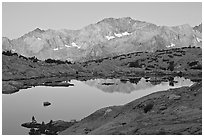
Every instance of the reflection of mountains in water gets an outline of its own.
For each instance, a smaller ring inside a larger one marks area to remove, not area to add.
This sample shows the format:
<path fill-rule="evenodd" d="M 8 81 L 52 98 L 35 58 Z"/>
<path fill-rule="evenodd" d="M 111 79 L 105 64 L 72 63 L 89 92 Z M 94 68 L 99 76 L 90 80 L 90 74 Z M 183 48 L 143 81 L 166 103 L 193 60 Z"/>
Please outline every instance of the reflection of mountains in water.
<path fill-rule="evenodd" d="M 85 82 L 87 85 L 95 87 L 105 92 L 113 93 L 114 92 L 126 93 L 130 93 L 137 90 L 150 88 L 155 86 L 158 85 L 168 85 L 173 87 L 174 86 L 189 86 L 194 83 L 189 79 L 186 79 L 182 77 L 169 77 L 157 78 L 153 77 L 149 78 L 137 77 L 136 78 L 120 79 L 94 79 L 86 81 Z"/>

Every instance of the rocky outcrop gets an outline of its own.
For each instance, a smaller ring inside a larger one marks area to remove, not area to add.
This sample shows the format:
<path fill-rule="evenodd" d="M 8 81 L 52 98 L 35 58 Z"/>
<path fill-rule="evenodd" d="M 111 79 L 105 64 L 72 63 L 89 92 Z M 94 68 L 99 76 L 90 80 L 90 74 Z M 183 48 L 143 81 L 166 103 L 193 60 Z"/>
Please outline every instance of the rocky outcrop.
<path fill-rule="evenodd" d="M 194 27 L 193 29 L 198 31 L 202 33 L 202 23 L 200 24 L 199 25 Z"/>
<path fill-rule="evenodd" d="M 67 122 L 60 120 L 54 121 L 50 120 L 50 122 L 46 124 L 43 121 L 42 124 L 35 122 L 29 122 L 21 124 L 21 126 L 26 128 L 30 128 L 29 135 L 39 135 L 43 134 L 48 135 L 57 135 L 58 132 L 62 131 L 76 123 L 77 123 L 77 121 L 71 122 Z"/>

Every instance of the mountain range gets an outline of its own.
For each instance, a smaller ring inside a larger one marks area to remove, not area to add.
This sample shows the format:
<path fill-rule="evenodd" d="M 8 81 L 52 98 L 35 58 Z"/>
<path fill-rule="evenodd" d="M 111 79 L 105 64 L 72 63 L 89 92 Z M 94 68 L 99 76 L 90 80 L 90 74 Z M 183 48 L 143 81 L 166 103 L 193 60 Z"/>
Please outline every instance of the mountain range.
<path fill-rule="evenodd" d="M 50 29 L 46 30 L 42 30 L 38 28 L 16 39 L 9 40 L 11 39 L 4 37 L 2 39 L 2 50 L 10 50 L 17 53 L 27 57 L 31 57 L 34 56 L 41 60 L 45 60 L 49 58 L 56 59 L 74 61 L 83 61 L 95 59 L 109 56 L 113 56 L 118 55 L 141 51 L 153 52 L 157 50 L 163 49 L 167 49 L 192 46 L 198 47 L 202 47 L 202 23 L 198 26 L 192 27 L 187 24 L 176 26 L 158 26 L 154 24 L 142 21 L 135 20 L 129 17 L 125 17 L 121 18 L 106 18 L 94 24 L 91 24 L 81 29 L 77 30 L 67 30 L 69 29 L 54 30 Z"/>

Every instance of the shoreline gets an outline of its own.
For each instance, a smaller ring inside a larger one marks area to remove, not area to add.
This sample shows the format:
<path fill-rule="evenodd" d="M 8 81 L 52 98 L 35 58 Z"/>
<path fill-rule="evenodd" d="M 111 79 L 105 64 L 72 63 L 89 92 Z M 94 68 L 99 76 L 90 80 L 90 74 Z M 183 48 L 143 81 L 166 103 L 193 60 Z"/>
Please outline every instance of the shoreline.
<path fill-rule="evenodd" d="M 69 82 L 74 79 L 76 80 L 83 81 L 84 81 L 92 79 L 103 78 L 105 79 L 110 78 L 120 78 L 121 80 L 128 81 L 132 78 L 138 78 L 136 77 L 129 76 L 111 77 L 76 77 L 65 77 L 53 76 L 53 77 L 35 78 L 28 79 L 24 79 L 18 80 L 20 79 L 8 80 L 9 81 L 2 80 L 2 93 L 5 94 L 11 94 L 20 91 L 21 89 L 25 89 L 34 87 L 39 86 L 45 86 L 60 87 L 64 87 L 75 86 Z M 177 77 L 175 76 L 181 77 L 188 78 L 192 80 L 197 82 L 202 81 L 202 77 L 198 76 L 188 75 L 178 76 L 180 75 L 157 75 L 157 76 L 150 74 L 152 75 L 144 75 L 139 77 L 146 77 L 155 78 L 157 79 L 152 79 L 151 82 L 160 82 L 164 80 L 165 81 L 172 81 L 168 78 Z M 63 81 L 70 81 L 65 83 Z"/>
<path fill-rule="evenodd" d="M 125 79 L 133 77 L 157 77 L 168 76 L 173 77 L 178 76 L 183 77 L 192 78 L 196 81 L 202 79 L 202 51 L 198 48 L 193 48 L 188 47 L 182 48 L 157 51 L 154 53 L 141 52 L 137 52 L 105 58 L 94 60 L 86 61 L 88 62 L 69 63 L 61 61 L 61 62 L 53 60 L 50 64 L 45 61 L 41 61 L 35 58 L 27 58 L 17 54 L 18 53 L 10 53 L 4 52 L 2 55 L 2 89 L 3 93 L 11 93 L 16 92 L 22 89 L 40 85 L 51 80 L 55 82 L 49 85 L 58 86 L 56 81 L 71 80 L 71 79 L 82 80 L 82 81 L 95 78 L 120 78 Z M 69 86 L 68 84 L 66 85 L 64 86 Z"/>
<path fill-rule="evenodd" d="M 72 126 L 60 133 L 61 134 L 202 134 L 202 84 L 202 51 L 198 48 L 180 48 L 161 51 L 157 51 L 154 53 L 138 52 L 85 62 L 72 63 L 72 64 L 64 62 L 57 63 L 57 62 L 48 63 L 44 61 L 39 61 L 27 59 L 26 57 L 22 57 L 15 53 L 11 55 L 2 55 L 2 94 L 10 94 L 17 92 L 21 89 L 31 88 L 37 86 L 75 86 L 69 83 L 72 79 L 83 81 L 91 79 L 104 78 L 120 78 L 122 82 L 133 80 L 139 77 L 152 77 L 151 81 L 156 83 L 165 80 L 174 82 L 172 78 L 176 76 L 192 79 L 197 83 L 190 87 L 183 87 L 164 91 L 160 91 L 135 100 L 127 104 L 120 106 L 111 106 L 106 108 L 102 108 L 81 120 Z"/>

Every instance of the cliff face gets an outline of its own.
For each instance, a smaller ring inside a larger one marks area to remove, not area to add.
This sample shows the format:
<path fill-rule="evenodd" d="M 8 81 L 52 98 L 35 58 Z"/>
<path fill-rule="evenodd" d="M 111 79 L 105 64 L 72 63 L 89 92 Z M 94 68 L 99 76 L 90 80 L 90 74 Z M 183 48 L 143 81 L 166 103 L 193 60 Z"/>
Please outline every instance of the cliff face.
<path fill-rule="evenodd" d="M 89 25 L 79 30 L 69 30 L 65 29 L 61 30 L 42 30 L 38 28 L 28 33 L 17 39 L 10 40 L 6 38 L 3 38 L 3 50 L 11 50 L 16 52 L 25 56 L 35 56 L 40 59 L 44 60 L 50 58 L 65 60 L 78 61 L 87 60 L 96 58 L 128 53 L 138 51 L 146 51 L 153 52 L 159 49 L 165 49 L 182 47 L 191 45 L 192 46 L 197 46 L 201 47 L 202 43 L 202 32 L 198 31 L 188 25 L 183 25 L 171 27 L 163 26 L 159 26 L 149 23 L 136 20 L 135 20 L 128 17 L 124 18 L 107 18 L 94 24 Z"/>
<path fill-rule="evenodd" d="M 200 24 L 199 25 L 194 27 L 193 29 L 199 31 L 201 34 L 202 32 L 202 23 Z"/>
<path fill-rule="evenodd" d="M 202 134 L 202 83 L 197 83 L 189 87 L 184 87 L 176 89 L 172 89 L 165 91 L 157 92 L 135 100 L 123 106 L 114 106 L 101 109 L 97 111 L 65 130 L 59 134 L 93 134 L 97 135 L 102 134 L 104 135 L 111 134 L 146 134 L 154 135 L 152 134 L 167 134 L 171 135 L 176 134 Z"/>

